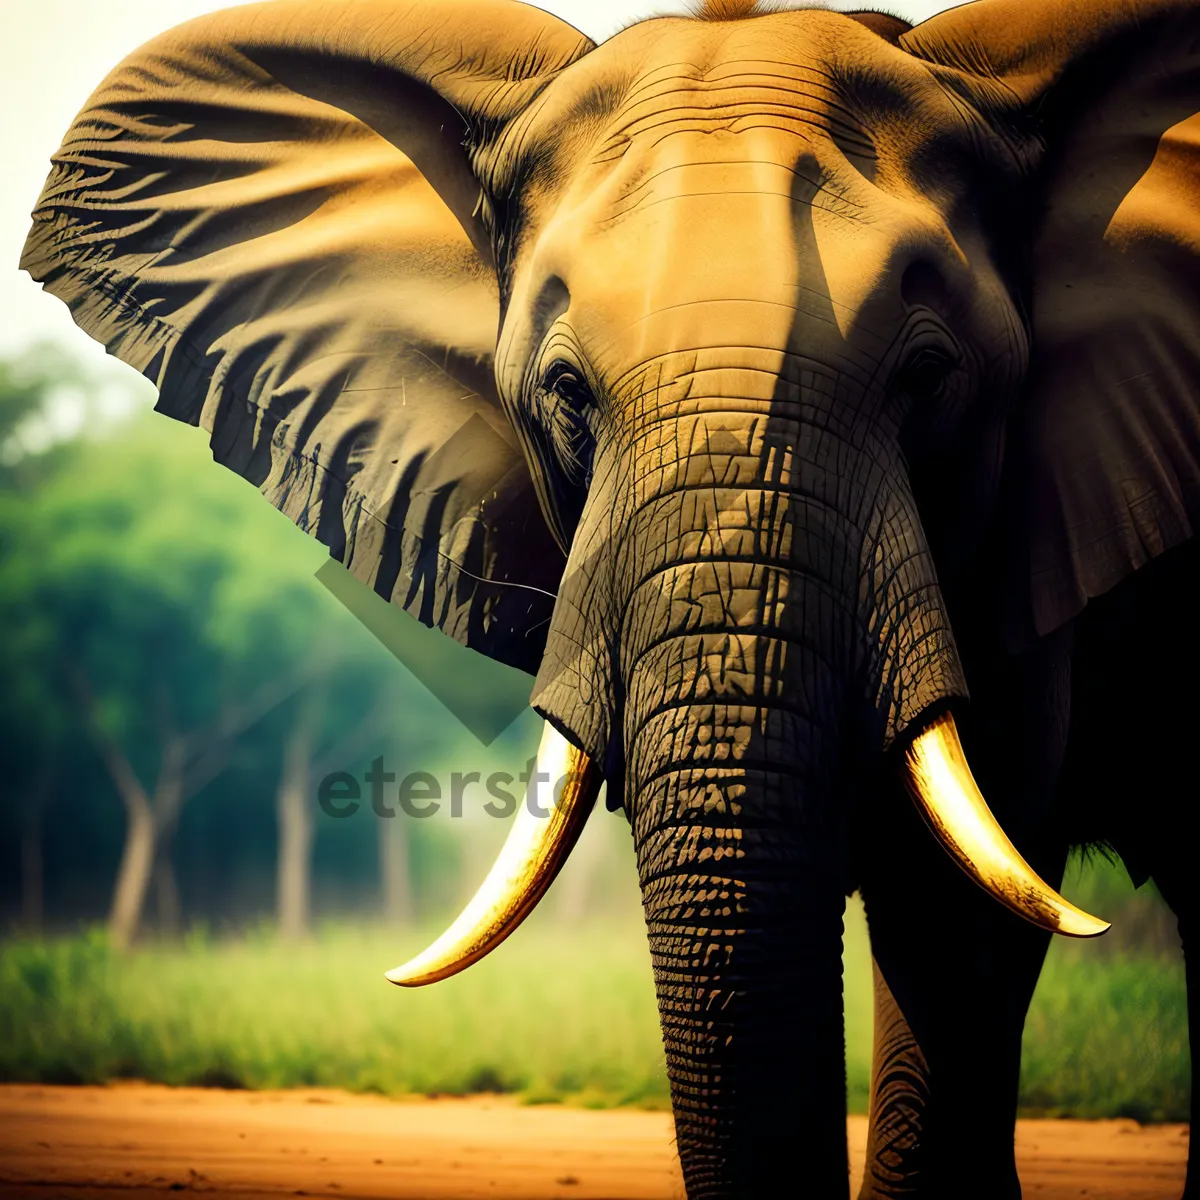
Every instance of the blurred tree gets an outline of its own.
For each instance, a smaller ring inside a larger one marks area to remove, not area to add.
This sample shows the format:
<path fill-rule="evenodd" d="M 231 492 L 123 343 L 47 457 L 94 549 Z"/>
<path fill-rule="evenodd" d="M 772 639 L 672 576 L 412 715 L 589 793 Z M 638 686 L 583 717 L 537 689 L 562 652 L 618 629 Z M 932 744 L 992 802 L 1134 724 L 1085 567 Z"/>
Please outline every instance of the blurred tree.
<path fill-rule="evenodd" d="M 401 818 L 380 822 L 378 834 L 380 869 L 383 902 L 382 915 L 390 924 L 401 925 L 411 922 L 416 918 L 418 911 L 412 880 L 412 855 L 409 819 Z"/>
<path fill-rule="evenodd" d="M 333 713 L 355 712 L 355 716 L 338 724 L 331 723 L 336 735 L 327 739 L 318 757 L 312 763 L 309 775 L 310 787 L 307 796 L 309 805 L 319 780 L 333 773 L 346 770 L 347 766 L 374 757 L 381 743 L 388 740 L 385 715 L 392 706 L 382 690 L 372 698 L 366 713 L 360 715 L 342 698 L 337 698 L 330 707 Z M 279 926 L 293 936 L 307 932 L 307 923 L 293 933 L 291 923 L 284 914 L 285 877 L 301 869 L 285 859 L 285 846 L 290 846 L 299 835 L 288 835 L 285 830 L 281 805 L 279 879 Z M 380 879 L 385 898 L 385 908 L 393 885 L 381 863 Z M 342 685 L 361 686 L 361 672 L 343 672 Z M 311 877 L 311 862 L 306 862 L 303 868 L 307 884 Z M 288 810 L 293 820 L 300 821 L 298 805 Z M 380 844 L 384 844 L 387 829 L 381 828 L 379 832 Z M 386 677 L 386 672 L 378 672 L 378 683 L 382 685 Z M 304 847 L 310 859 L 312 847 L 310 840 Z"/>
<path fill-rule="evenodd" d="M 0 366 L 0 668 L 0 750 L 10 773 L 0 800 L 0 903 L 30 924 L 98 915 L 106 906 L 115 943 L 130 943 L 153 910 L 160 930 L 172 931 L 184 917 L 233 922 L 274 910 L 282 928 L 301 937 L 315 912 L 370 911 L 405 920 L 414 914 L 416 893 L 431 910 L 455 902 L 462 864 L 472 853 L 471 821 L 376 819 L 368 802 L 353 820 L 323 819 L 316 805 L 317 782 L 332 771 L 349 770 L 359 777 L 380 754 L 400 775 L 426 769 L 447 785 L 450 771 L 483 768 L 487 757 L 474 737 L 425 690 L 343 599 L 313 578 L 328 553 L 265 503 L 244 480 L 213 465 L 204 433 L 148 413 L 136 397 L 143 380 L 102 384 L 56 352 L 43 348 Z M 485 703 L 489 688 L 477 686 L 471 668 L 482 660 L 435 633 L 423 661 L 430 674 Z M 511 718 L 499 703 L 496 716 L 472 711 L 473 720 L 500 729 Z M 125 386 L 125 400 L 99 397 Z"/>
<path fill-rule="evenodd" d="M 284 741 L 283 758 L 277 791 L 278 859 L 276 876 L 277 920 L 281 936 L 288 940 L 297 940 L 308 934 L 311 908 L 311 865 L 314 824 L 311 803 L 313 755 L 321 696 L 319 684 L 308 689 L 301 701 L 289 732 Z"/>
<path fill-rule="evenodd" d="M 86 456 L 67 477 L 50 482 L 39 506 L 46 533 L 27 592 L 39 612 L 50 616 L 56 631 L 50 674 L 59 676 L 126 812 L 125 839 L 108 918 L 113 945 L 124 947 L 136 937 L 152 878 L 162 927 L 169 933 L 178 923 L 178 895 L 171 863 L 171 842 L 183 805 L 224 768 L 236 739 L 299 689 L 316 658 L 291 654 L 292 623 L 263 619 L 267 593 L 237 586 L 240 545 L 234 511 L 214 523 L 188 521 L 197 506 L 220 503 L 220 498 L 203 494 L 204 474 L 189 478 L 183 461 L 173 461 L 156 438 L 153 454 L 145 453 L 133 478 L 101 455 Z M 145 435 L 137 425 L 127 435 L 132 442 Z M 242 631 L 254 628 L 252 644 Z"/>
<path fill-rule="evenodd" d="M 115 946 L 129 945 L 137 932 L 152 881 L 161 925 L 170 929 L 179 923 L 179 903 L 171 856 L 171 840 L 184 804 L 224 770 L 237 739 L 297 691 L 322 657 L 301 627 L 312 562 L 272 561 L 270 542 L 249 528 L 223 477 L 197 455 L 198 437 L 187 444 L 158 436 L 166 422 L 130 421 L 119 439 L 65 440 L 34 452 L 23 432 L 46 420 L 54 387 L 79 381 L 69 365 L 42 350 L 36 370 L 26 360 L 0 371 L 0 446 L 10 469 L 0 504 L 0 614 L 6 626 L 4 675 L 16 685 L 5 698 L 6 715 L 21 728 L 22 771 L 37 799 L 25 804 L 22 861 L 28 913 L 39 912 L 40 846 L 36 830 L 48 786 L 47 771 L 74 730 L 87 734 L 126 813 L 124 845 L 110 906 L 109 929 Z M 272 587 L 245 581 L 251 561 L 255 573 L 273 573 Z M 260 502 L 262 519 L 277 516 Z"/>
<path fill-rule="evenodd" d="M 28 581 L 23 558 L 34 543 L 25 497 L 69 466 L 71 447 L 47 435 L 55 393 L 78 384 L 79 374 L 71 361 L 41 345 L 9 362 L 0 361 L 0 521 L 0 626 L 7 630 L 0 644 L 0 675 L 7 683 L 0 697 L 0 718 L 13 752 L 5 755 L 11 792 L 16 798 L 21 888 L 20 921 L 29 932 L 40 931 L 45 910 L 43 833 L 48 807 L 55 788 L 55 760 L 59 758 L 68 720 L 52 682 L 28 668 L 38 660 L 51 634 L 49 623 L 30 610 L 23 589 Z"/>

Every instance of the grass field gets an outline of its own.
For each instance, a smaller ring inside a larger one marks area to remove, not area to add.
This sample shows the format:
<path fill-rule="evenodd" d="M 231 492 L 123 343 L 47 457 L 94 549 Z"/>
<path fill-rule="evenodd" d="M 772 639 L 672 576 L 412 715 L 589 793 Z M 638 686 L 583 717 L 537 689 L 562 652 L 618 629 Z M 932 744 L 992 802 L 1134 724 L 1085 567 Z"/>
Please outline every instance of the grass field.
<path fill-rule="evenodd" d="M 251 1087 L 325 1086 L 385 1093 L 515 1092 L 531 1103 L 561 1099 L 588 1106 L 666 1107 L 668 1096 L 644 934 L 636 922 L 567 925 L 541 920 L 540 913 L 503 948 L 466 973 L 433 988 L 408 991 L 387 986 L 380 975 L 420 942 L 420 935 L 332 926 L 301 947 L 284 946 L 267 933 L 215 941 L 195 936 L 177 946 L 149 946 L 125 958 L 111 954 L 99 936 L 0 943 L 0 1080 L 91 1083 L 126 1076 L 167 1083 Z M 1136 935 L 1108 945 L 1055 942 L 1026 1029 L 1022 1098 L 1026 1113 L 1178 1120 L 1188 1118 L 1188 1056 L 1182 967 L 1176 954 L 1138 949 Z M 862 913 L 855 900 L 846 921 L 846 1026 L 849 1103 L 853 1112 L 866 1111 L 871 1051 L 870 964 Z M 1105 916 L 1123 907 L 1133 921 L 1162 921 L 1139 897 L 1121 896 L 1109 883 Z"/>

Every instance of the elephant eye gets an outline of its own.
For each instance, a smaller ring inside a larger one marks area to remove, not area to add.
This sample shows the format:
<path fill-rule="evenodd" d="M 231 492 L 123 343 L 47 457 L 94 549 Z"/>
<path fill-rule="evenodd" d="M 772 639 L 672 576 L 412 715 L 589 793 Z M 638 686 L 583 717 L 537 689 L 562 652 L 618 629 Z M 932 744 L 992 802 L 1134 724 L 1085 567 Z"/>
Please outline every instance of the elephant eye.
<path fill-rule="evenodd" d="M 590 487 L 594 441 L 591 426 L 596 412 L 592 393 L 579 369 L 559 359 L 545 372 L 538 390 L 542 399 L 538 406 L 540 422 L 548 434 L 550 447 L 569 487 L 585 491 Z"/>
<path fill-rule="evenodd" d="M 552 393 L 569 404 L 578 412 L 583 412 L 592 402 L 590 389 L 578 370 L 564 362 L 558 361 L 551 366 L 545 374 L 542 385 L 545 391 Z"/>
<path fill-rule="evenodd" d="M 950 355 L 940 349 L 924 347 L 910 356 L 897 375 L 897 384 L 901 390 L 915 400 L 935 400 L 941 397 L 945 389 L 948 378 L 958 365 Z"/>

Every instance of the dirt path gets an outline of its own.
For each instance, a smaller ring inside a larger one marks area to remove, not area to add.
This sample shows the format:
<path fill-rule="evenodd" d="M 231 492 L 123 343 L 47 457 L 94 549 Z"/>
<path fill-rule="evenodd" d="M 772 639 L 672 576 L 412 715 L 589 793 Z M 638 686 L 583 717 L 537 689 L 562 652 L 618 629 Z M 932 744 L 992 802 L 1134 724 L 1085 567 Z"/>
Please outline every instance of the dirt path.
<path fill-rule="evenodd" d="M 553 1106 L 525 1108 L 507 1098 L 388 1100 L 329 1092 L 225 1092 L 133 1084 L 102 1088 L 0 1086 L 0 1197 L 141 1199 L 170 1191 L 213 1191 L 224 1197 L 328 1196 L 390 1197 L 394 1200 L 551 1200 L 659 1200 L 683 1196 L 669 1115 L 653 1113 L 584 1111 Z M 1022 1121 L 1017 1148 L 1027 1200 L 1176 1200 L 1181 1193 L 1188 1138 L 1186 1126 L 1139 1127 L 1135 1122 Z M 861 1172 L 866 1120 L 851 1118 L 850 1141 L 854 1171 Z"/>

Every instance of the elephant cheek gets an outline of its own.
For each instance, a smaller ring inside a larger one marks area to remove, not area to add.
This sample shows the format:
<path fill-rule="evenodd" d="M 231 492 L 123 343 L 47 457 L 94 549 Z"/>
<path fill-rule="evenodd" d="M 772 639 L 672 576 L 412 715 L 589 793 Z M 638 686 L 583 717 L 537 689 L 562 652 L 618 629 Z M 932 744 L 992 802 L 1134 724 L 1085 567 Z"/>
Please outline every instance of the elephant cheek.
<path fill-rule="evenodd" d="M 543 656 L 531 695 L 531 706 L 604 769 L 609 785 L 610 808 L 620 801 L 620 748 L 614 745 L 613 730 L 621 706 L 617 660 L 613 579 L 620 549 L 606 533 L 584 521 L 576 535 L 560 585 Z"/>
<path fill-rule="evenodd" d="M 919 730 L 931 714 L 969 696 L 966 681 L 934 563 L 906 475 L 894 470 L 878 498 L 861 555 L 860 613 L 861 641 L 866 653 L 864 675 L 883 750 Z"/>

